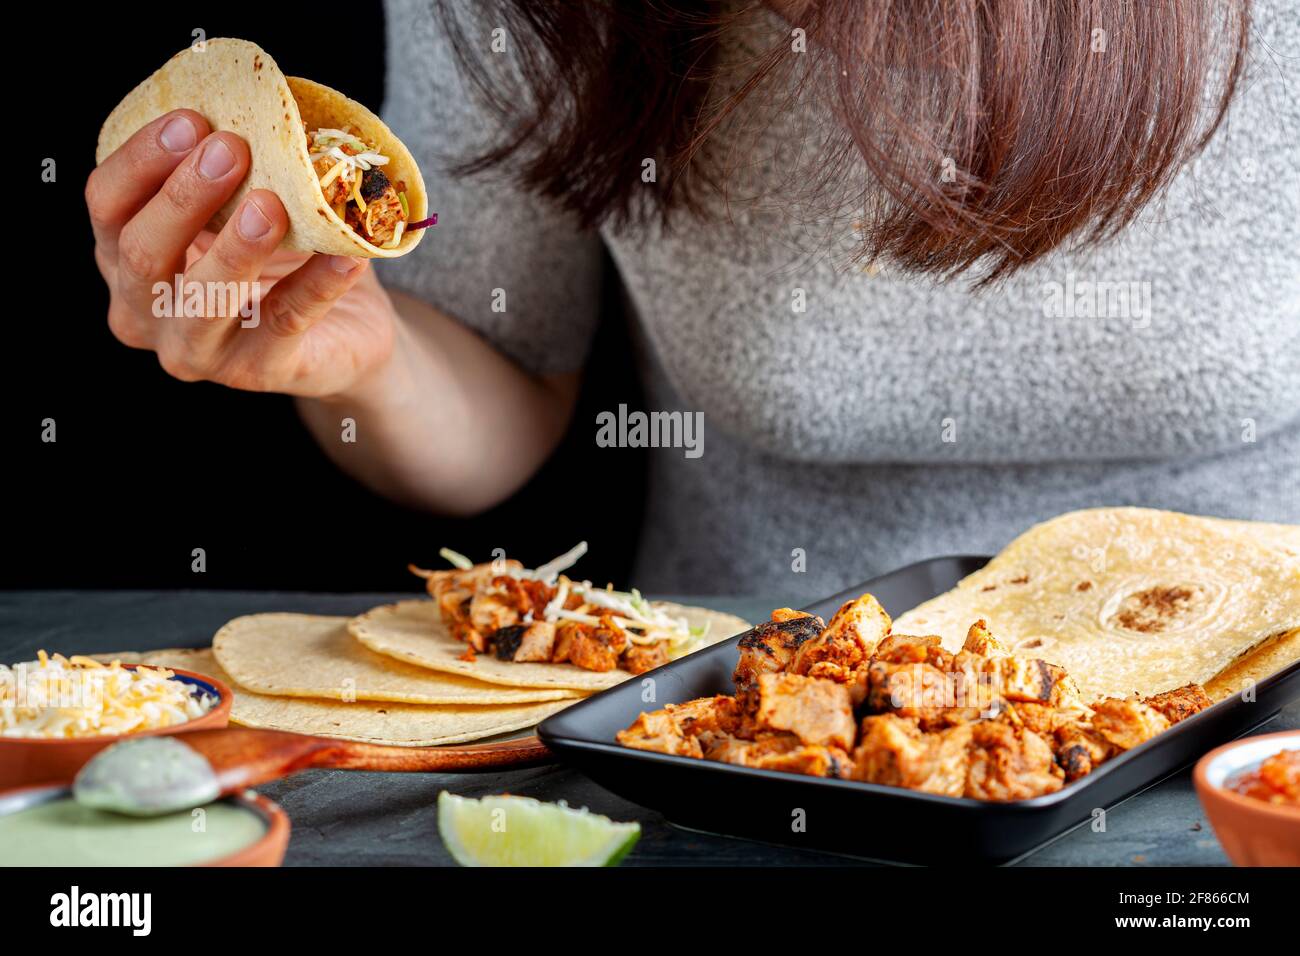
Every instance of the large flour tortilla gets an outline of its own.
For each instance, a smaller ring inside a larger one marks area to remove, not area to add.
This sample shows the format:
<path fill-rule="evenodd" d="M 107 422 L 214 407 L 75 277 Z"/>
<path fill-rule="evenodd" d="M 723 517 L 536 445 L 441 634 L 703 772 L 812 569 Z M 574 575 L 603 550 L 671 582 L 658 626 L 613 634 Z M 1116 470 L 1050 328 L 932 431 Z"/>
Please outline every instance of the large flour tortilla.
<path fill-rule="evenodd" d="M 1233 663 L 1205 685 L 1207 695 L 1216 702 L 1238 693 L 1300 660 L 1300 628 L 1269 641 Z"/>
<path fill-rule="evenodd" d="M 173 109 L 190 108 L 203 115 L 214 131 L 236 132 L 247 141 L 251 155 L 251 167 L 243 183 L 208 225 L 213 231 L 222 227 L 250 189 L 261 188 L 275 192 L 284 204 L 291 225 L 281 245 L 299 251 L 366 257 L 398 257 L 418 245 L 425 231 L 406 232 L 395 249 L 383 249 L 368 243 L 342 221 L 326 203 L 308 153 L 303 120 L 310 129 L 339 128 L 349 123 L 391 161 L 382 169 L 392 182 L 404 181 L 412 222 L 428 217 L 426 188 L 414 158 L 386 125 L 364 106 L 329 88 L 306 79 L 284 76 L 272 58 L 255 44 L 243 40 L 220 38 L 207 41 L 202 52 L 191 48 L 177 54 L 125 97 L 109 116 L 100 132 L 95 161 L 99 164 L 148 122 Z"/>
<path fill-rule="evenodd" d="M 1011 543 L 984 568 L 961 581 L 956 588 L 902 615 L 893 626 L 898 633 L 939 634 L 949 650 L 959 647 L 971 622 L 984 617 L 996 635 L 1017 650 L 1065 667 L 1088 697 L 1157 693 L 1192 682 L 1204 684 L 1257 647 L 1300 626 L 1300 559 L 1288 550 L 1300 539 L 1283 526 L 1219 520 L 1145 509 L 1117 508 L 1073 512 L 1036 526 Z"/>
<path fill-rule="evenodd" d="M 267 696 L 240 688 L 217 662 L 210 649 L 165 651 L 145 654 L 145 664 L 185 669 L 216 678 L 236 687 L 230 721 L 240 725 L 356 741 L 404 746 L 432 746 L 465 742 L 532 726 L 574 701 L 566 700 L 528 704 L 470 707 L 446 707 L 361 701 L 350 703 L 304 698 Z"/>
<path fill-rule="evenodd" d="M 419 599 L 379 607 L 350 620 L 349 631 L 362 643 L 376 652 L 433 670 L 470 676 L 481 681 L 517 687 L 569 688 L 590 691 L 605 689 L 633 677 L 630 673 L 619 669 L 597 672 L 566 664 L 500 661 L 489 653 L 478 653 L 474 662 L 463 659 L 468 645 L 452 636 L 442 622 L 435 601 Z M 694 628 L 709 622 L 710 628 L 706 641 L 712 643 L 749 629 L 750 625 L 737 617 L 705 609 L 660 602 L 655 604 L 674 616 L 685 617 Z"/>
<path fill-rule="evenodd" d="M 213 638 L 213 654 L 241 688 L 273 695 L 348 700 L 392 701 L 417 704 L 474 705 L 536 702 L 581 697 L 581 692 L 566 689 L 507 688 L 448 673 L 440 673 L 376 653 L 363 646 L 347 632 L 348 618 L 288 613 L 263 613 L 236 618 L 222 627 Z"/>

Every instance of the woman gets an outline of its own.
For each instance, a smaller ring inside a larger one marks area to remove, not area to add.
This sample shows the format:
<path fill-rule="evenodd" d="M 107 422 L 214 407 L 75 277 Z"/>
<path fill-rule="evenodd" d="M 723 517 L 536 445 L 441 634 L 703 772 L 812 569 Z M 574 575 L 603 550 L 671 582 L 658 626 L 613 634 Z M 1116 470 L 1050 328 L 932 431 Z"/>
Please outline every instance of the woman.
<path fill-rule="evenodd" d="M 703 414 L 703 446 L 655 449 L 635 580 L 644 589 L 818 596 L 934 553 L 993 551 L 1030 524 L 1071 508 L 1120 503 L 1300 523 L 1300 147 L 1300 0 L 1210 0 L 895 4 L 834 0 L 737 5 L 695 0 L 634 4 L 501 2 L 389 3 L 387 119 L 421 160 L 440 224 L 413 254 L 382 267 L 383 286 L 365 262 L 274 253 L 286 220 L 275 196 L 256 191 L 215 239 L 200 229 L 244 175 L 247 145 L 185 110 L 158 119 L 95 171 L 86 191 L 115 334 L 129 346 L 153 349 L 171 375 L 298 396 L 304 420 L 328 454 L 379 493 L 441 513 L 473 514 L 507 497 L 533 474 L 566 432 L 596 316 L 603 248 L 611 253 L 630 304 L 649 410 Z M 229 320 L 153 320 L 149 288 L 188 260 L 187 278 L 274 282 L 256 330 Z M 346 415 L 368 434 L 364 452 L 336 440 Z"/>

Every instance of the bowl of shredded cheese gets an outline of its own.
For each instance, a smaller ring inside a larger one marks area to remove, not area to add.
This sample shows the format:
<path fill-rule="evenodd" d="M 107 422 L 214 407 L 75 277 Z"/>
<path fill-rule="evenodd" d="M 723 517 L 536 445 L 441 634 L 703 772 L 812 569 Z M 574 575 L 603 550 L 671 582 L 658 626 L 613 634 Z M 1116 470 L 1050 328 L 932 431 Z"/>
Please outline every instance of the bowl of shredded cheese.
<path fill-rule="evenodd" d="M 49 655 L 41 650 L 38 660 L 0 667 L 0 789 L 43 783 L 68 782 L 91 756 L 125 736 L 142 736 L 221 728 L 227 725 L 233 696 L 229 687 L 209 677 L 184 671 L 75 656 Z"/>

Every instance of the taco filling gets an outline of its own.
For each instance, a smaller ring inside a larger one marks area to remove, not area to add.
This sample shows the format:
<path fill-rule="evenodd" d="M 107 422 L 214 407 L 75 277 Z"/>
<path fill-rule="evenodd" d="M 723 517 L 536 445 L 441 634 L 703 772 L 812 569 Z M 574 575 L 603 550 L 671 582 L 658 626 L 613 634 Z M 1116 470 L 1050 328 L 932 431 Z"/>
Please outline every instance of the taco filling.
<path fill-rule="evenodd" d="M 391 182 L 381 168 L 389 163 L 389 158 L 378 151 L 377 147 L 359 138 L 350 125 L 341 129 L 325 128 L 309 131 L 304 122 L 310 157 L 326 201 L 338 216 L 362 238 L 376 247 L 392 249 L 400 243 L 409 221 L 409 208 L 404 181 Z"/>
<path fill-rule="evenodd" d="M 411 566 L 413 572 L 426 579 L 427 590 L 437 603 L 445 626 L 468 646 L 463 659 L 474 661 L 476 653 L 490 653 L 500 660 L 518 662 L 567 663 L 592 671 L 625 670 L 639 675 L 696 649 L 707 637 L 707 627 L 693 629 L 686 620 L 672 616 L 643 598 L 638 591 L 621 592 L 570 579 L 562 573 L 587 551 L 585 541 L 567 553 L 535 569 L 525 569 L 519 561 L 507 559 L 478 564 L 446 548 L 439 553 L 454 567 L 447 570 L 427 571 Z"/>

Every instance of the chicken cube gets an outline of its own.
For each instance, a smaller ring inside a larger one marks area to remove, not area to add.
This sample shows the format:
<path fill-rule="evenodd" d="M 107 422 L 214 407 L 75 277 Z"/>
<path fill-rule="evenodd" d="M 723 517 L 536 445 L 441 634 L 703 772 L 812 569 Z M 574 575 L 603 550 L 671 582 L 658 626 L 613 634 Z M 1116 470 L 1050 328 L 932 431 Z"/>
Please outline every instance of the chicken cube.
<path fill-rule="evenodd" d="M 987 658 L 1006 657 L 1011 655 L 1011 651 L 994 637 L 983 619 L 979 619 L 969 629 L 961 650 Z"/>
<path fill-rule="evenodd" d="M 550 662 L 556 637 L 556 625 L 546 621 L 534 621 L 528 624 L 520 624 L 499 629 L 493 636 L 492 641 L 496 658 L 502 660 L 520 662 Z"/>
<path fill-rule="evenodd" d="M 1003 715 L 997 719 L 982 720 L 971 724 L 972 736 L 968 751 L 970 758 L 964 795 L 973 798 L 1000 801 L 1027 799 L 1059 790 L 1063 784 L 1064 773 L 1055 761 L 1052 749 L 1044 738 L 1023 726 L 1019 726 Z"/>
<path fill-rule="evenodd" d="M 832 681 L 789 674 L 764 674 L 759 677 L 757 710 L 753 725 L 760 731 L 783 731 L 793 733 L 806 745 L 832 745 L 847 749 L 853 745 L 855 726 L 849 692 L 845 686 Z"/>
<path fill-rule="evenodd" d="M 771 734 L 752 741 L 723 736 L 714 737 L 705 747 L 704 754 L 706 758 L 742 766 L 822 777 L 845 778 L 849 776 L 852 766 L 848 753 L 839 747 L 807 745 L 792 734 Z"/>
<path fill-rule="evenodd" d="M 953 675 L 925 663 L 894 664 L 875 659 L 867 669 L 866 708 L 873 713 L 890 713 L 917 719 L 923 730 L 937 729 L 976 719 L 985 714 L 978 705 L 968 705 L 965 698 L 959 695 L 959 686 Z"/>
<path fill-rule="evenodd" d="M 1046 704 L 1033 702 L 1019 702 L 1009 706 L 1021 723 L 1033 732 L 1050 739 L 1059 727 L 1070 719 L 1070 715 Z"/>
<path fill-rule="evenodd" d="M 1007 656 L 989 658 L 963 650 L 954 658 L 953 669 L 963 675 L 963 680 L 973 685 L 982 683 L 988 686 L 989 694 L 1003 697 L 1014 702 L 1031 702 L 1058 705 L 1077 695 L 1077 689 L 1063 668 L 1038 659 Z"/>
<path fill-rule="evenodd" d="M 879 642 L 872 659 L 894 664 L 925 663 L 945 671 L 952 669 L 953 655 L 942 648 L 940 637 L 934 635 L 918 636 L 892 634 Z"/>
<path fill-rule="evenodd" d="M 820 677 L 847 682 L 853 671 L 866 665 L 880 642 L 889 632 L 891 620 L 879 602 L 871 594 L 866 594 L 842 605 L 826 626 L 816 637 L 800 644 L 788 668 L 791 674 Z"/>
<path fill-rule="evenodd" d="M 1091 722 L 1092 728 L 1096 733 L 1120 750 L 1130 750 L 1171 727 L 1170 721 L 1162 712 L 1135 698 L 1108 698 L 1096 704 Z"/>
<path fill-rule="evenodd" d="M 498 630 L 518 623 L 520 619 L 519 611 L 512 604 L 506 595 L 494 589 L 484 589 L 475 593 L 471 601 L 469 613 L 469 621 L 473 628 L 483 634 L 491 634 Z"/>
<path fill-rule="evenodd" d="M 616 734 L 617 743 L 627 747 L 666 754 L 700 758 L 702 754 L 701 746 L 696 737 L 685 732 L 679 720 L 674 714 L 673 704 L 663 710 L 643 712 L 632 725 Z"/>
<path fill-rule="evenodd" d="M 628 644 L 627 637 L 620 627 L 607 617 L 603 617 L 599 626 L 569 621 L 562 622 L 558 629 L 551 659 L 553 663 L 567 662 L 592 671 L 609 671 L 617 667 L 620 656 Z"/>
<path fill-rule="evenodd" d="M 723 695 L 717 695 L 713 697 L 700 698 L 678 705 L 669 705 L 684 732 L 693 735 L 715 734 L 734 736 L 743 735 L 742 726 L 744 715 L 735 698 Z"/>
<path fill-rule="evenodd" d="M 866 717 L 863 721 L 859 744 L 853 753 L 853 778 L 861 781 L 903 787 L 952 796 L 961 796 L 964 790 L 969 759 L 966 749 L 972 734 L 971 724 L 962 724 L 933 733 L 923 733 L 914 721 L 891 714 Z"/>
<path fill-rule="evenodd" d="M 801 616 L 786 620 L 761 623 L 739 640 L 739 660 L 732 677 L 739 695 L 747 695 L 756 690 L 758 679 L 762 674 L 783 672 L 802 644 L 816 637 L 824 625 L 820 618 L 813 616 Z"/>
<path fill-rule="evenodd" d="M 1196 684 L 1190 684 L 1146 698 L 1143 703 L 1163 714 L 1171 723 L 1177 723 L 1209 707 L 1213 703 L 1202 687 Z"/>
<path fill-rule="evenodd" d="M 1068 723 L 1057 728 L 1054 735 L 1057 762 L 1064 772 L 1067 781 L 1072 781 L 1090 773 L 1116 752 L 1113 746 L 1086 726 L 1076 723 Z"/>
<path fill-rule="evenodd" d="M 641 674 L 661 666 L 669 662 L 668 647 L 668 641 L 664 640 L 648 645 L 630 644 L 623 654 L 621 667 L 633 674 Z"/>

